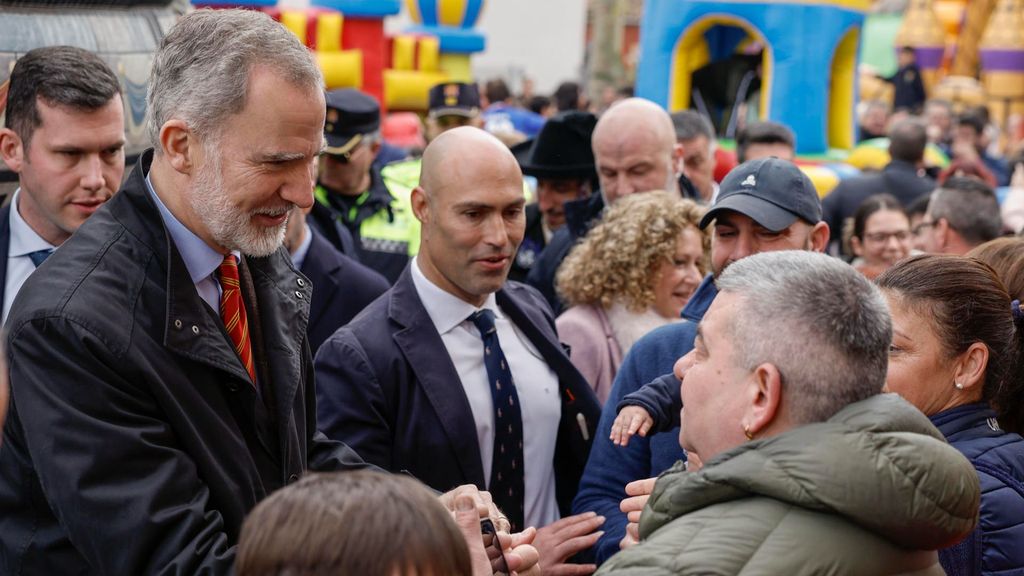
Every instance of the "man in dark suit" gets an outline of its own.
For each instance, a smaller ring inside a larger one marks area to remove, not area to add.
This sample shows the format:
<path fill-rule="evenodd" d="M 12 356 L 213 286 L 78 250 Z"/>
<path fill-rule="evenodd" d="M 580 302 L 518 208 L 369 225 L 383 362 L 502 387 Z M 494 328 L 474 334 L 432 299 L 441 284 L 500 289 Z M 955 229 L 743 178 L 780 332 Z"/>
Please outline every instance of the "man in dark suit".
<path fill-rule="evenodd" d="M 0 129 L 0 155 L 11 170 L 18 174 L 19 187 L 10 203 L 0 211 L 0 293 L 4 322 L 19 290 L 30 274 L 118 189 L 124 170 L 124 110 L 117 77 L 97 55 L 79 48 L 57 46 L 31 50 L 18 60 L 11 74 L 5 111 L 5 127 Z"/>
<path fill-rule="evenodd" d="M 568 202 L 589 197 L 595 188 L 597 179 L 590 141 L 597 118 L 588 112 L 570 111 L 558 115 L 547 121 L 537 138 L 512 148 L 524 175 L 537 178 L 536 201 L 525 208 L 526 230 L 508 278 L 517 281 L 525 281 L 530 269 L 554 233 L 565 225 L 564 205 Z"/>
<path fill-rule="evenodd" d="M 926 127 L 917 120 L 909 119 L 897 123 L 890 131 L 890 142 L 889 149 L 891 160 L 880 173 L 861 176 L 843 180 L 822 201 L 822 217 L 831 230 L 830 251 L 835 254 L 841 250 L 841 238 L 844 221 L 852 217 L 862 202 L 872 195 L 887 193 L 896 197 L 905 206 L 934 190 L 935 182 L 924 173 L 924 154 L 927 143 Z"/>
<path fill-rule="evenodd" d="M 496 139 L 478 128 L 462 127 L 440 135 L 424 152 L 422 180 L 411 196 L 413 210 L 421 224 L 421 251 L 393 287 L 322 345 L 315 364 L 318 386 L 318 421 L 329 436 L 346 442 L 370 462 L 394 471 L 407 471 L 439 491 L 465 482 L 490 490 L 498 506 L 507 513 L 513 527 L 540 526 L 536 544 L 545 570 L 557 568 L 570 556 L 593 545 L 603 519 L 591 513 L 557 520 L 569 508 L 588 454 L 599 406 L 591 389 L 572 364 L 558 341 L 551 312 L 538 292 L 524 285 L 505 280 L 524 231 L 522 177 L 512 153 Z"/>
<path fill-rule="evenodd" d="M 285 240 L 285 245 L 292 257 L 293 264 L 309 279 L 314 289 L 310 302 L 310 318 L 307 330 L 311 351 L 315 354 L 323 342 L 339 328 L 346 324 L 371 302 L 389 289 L 390 285 L 382 275 L 340 252 L 313 227 L 309 225 L 302 210 L 296 207 L 289 220 Z"/>

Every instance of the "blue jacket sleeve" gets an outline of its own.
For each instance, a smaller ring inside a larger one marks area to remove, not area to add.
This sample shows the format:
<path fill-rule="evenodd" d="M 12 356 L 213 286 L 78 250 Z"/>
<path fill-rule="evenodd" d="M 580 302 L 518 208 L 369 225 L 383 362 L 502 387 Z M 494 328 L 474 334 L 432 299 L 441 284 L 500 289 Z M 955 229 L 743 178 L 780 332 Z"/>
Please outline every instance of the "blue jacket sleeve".
<path fill-rule="evenodd" d="M 593 511 L 605 517 L 604 533 L 594 547 L 596 562 L 601 564 L 619 550 L 619 541 L 625 536 L 626 516 L 619 509 L 620 502 L 626 497 L 624 489 L 629 482 L 651 476 L 649 438 L 634 437 L 627 447 L 614 446 L 610 440 L 611 426 L 617 414 L 616 406 L 625 395 L 638 389 L 643 382 L 637 372 L 641 364 L 634 353 L 629 353 L 624 361 L 616 377 L 608 400 L 604 406 L 590 454 L 573 507 L 573 513 Z"/>
<path fill-rule="evenodd" d="M 658 377 L 634 392 L 625 395 L 616 407 L 616 413 L 626 406 L 638 406 L 645 409 L 652 418 L 654 422 L 651 432 L 665 432 L 680 425 L 680 412 L 682 405 L 680 383 L 672 372 Z"/>

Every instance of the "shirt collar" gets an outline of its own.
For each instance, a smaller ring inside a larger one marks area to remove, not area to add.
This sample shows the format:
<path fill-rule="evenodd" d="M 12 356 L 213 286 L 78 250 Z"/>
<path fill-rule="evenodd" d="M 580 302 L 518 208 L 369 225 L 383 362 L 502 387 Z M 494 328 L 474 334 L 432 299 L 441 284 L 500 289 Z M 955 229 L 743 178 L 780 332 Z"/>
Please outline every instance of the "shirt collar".
<path fill-rule="evenodd" d="M 21 257 L 42 250 L 53 250 L 57 247 L 52 245 L 35 232 L 31 227 L 21 216 L 18 209 L 20 193 L 20 188 L 15 191 L 12 199 L 9 219 L 10 231 L 9 257 Z"/>
<path fill-rule="evenodd" d="M 490 309 L 495 315 L 497 319 L 503 317 L 496 303 L 496 298 L 493 293 L 488 296 L 483 306 L 478 308 L 440 288 L 425 276 L 420 268 L 417 256 L 411 267 L 411 272 L 414 285 L 427 312 L 439 334 L 444 335 L 467 320 L 470 315 L 481 309 Z"/>
<path fill-rule="evenodd" d="M 156 193 L 148 174 L 145 179 L 146 187 L 158 208 L 169 233 L 180 254 L 194 284 L 199 282 L 211 276 L 219 267 L 225 256 L 215 250 L 178 220 L 164 204 Z M 232 252 L 238 257 L 238 252 Z"/>

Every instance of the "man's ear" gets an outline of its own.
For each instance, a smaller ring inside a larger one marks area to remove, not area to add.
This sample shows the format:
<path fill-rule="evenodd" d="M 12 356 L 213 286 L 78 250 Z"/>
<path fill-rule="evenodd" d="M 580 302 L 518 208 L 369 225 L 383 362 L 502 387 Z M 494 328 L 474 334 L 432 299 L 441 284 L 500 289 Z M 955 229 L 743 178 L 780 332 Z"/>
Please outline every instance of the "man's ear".
<path fill-rule="evenodd" d="M 935 234 L 936 243 L 936 247 L 940 249 L 945 249 L 950 243 L 953 230 L 946 218 L 940 218 L 935 221 L 933 233 Z"/>
<path fill-rule="evenodd" d="M 780 414 L 782 389 L 781 374 L 777 367 L 769 363 L 764 363 L 754 369 L 748 391 L 749 404 L 742 425 L 748 437 L 756 437 L 770 429 Z"/>
<path fill-rule="evenodd" d="M 814 225 L 810 234 L 811 246 L 811 250 L 815 252 L 825 252 L 829 241 L 830 233 L 829 225 L 826 222 L 822 221 Z"/>
<path fill-rule="evenodd" d="M 412 190 L 410 197 L 411 206 L 415 216 L 422 223 L 426 223 L 429 217 L 429 208 L 426 193 L 422 187 L 418 186 Z"/>
<path fill-rule="evenodd" d="M 20 173 L 26 158 L 26 151 L 20 137 L 12 130 L 8 128 L 0 128 L 0 155 L 10 170 L 16 173 Z"/>
<path fill-rule="evenodd" d="M 676 142 L 673 146 L 671 159 L 673 174 L 678 178 L 679 175 L 683 173 L 684 165 L 684 148 L 681 143 Z"/>
<path fill-rule="evenodd" d="M 184 174 L 191 174 L 194 169 L 195 163 L 194 153 L 198 152 L 197 140 L 187 124 L 183 120 L 173 119 L 168 121 L 161 127 L 159 135 L 161 150 L 171 166 L 178 172 Z"/>

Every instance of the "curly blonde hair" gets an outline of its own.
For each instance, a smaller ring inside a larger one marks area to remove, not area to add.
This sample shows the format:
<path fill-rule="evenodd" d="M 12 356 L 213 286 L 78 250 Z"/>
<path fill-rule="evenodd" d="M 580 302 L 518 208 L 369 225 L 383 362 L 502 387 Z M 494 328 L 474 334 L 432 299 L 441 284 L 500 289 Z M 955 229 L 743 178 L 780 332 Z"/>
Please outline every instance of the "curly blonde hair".
<path fill-rule="evenodd" d="M 694 202 L 663 191 L 629 195 L 619 200 L 607 210 L 602 219 L 569 254 L 559 269 L 556 280 L 557 291 L 569 306 L 588 304 L 609 308 L 615 301 L 620 301 L 633 311 L 640 312 L 653 304 L 655 296 L 653 290 L 662 263 L 673 258 L 680 234 L 689 227 L 694 228 L 702 238 L 703 257 L 697 265 L 703 276 L 707 271 L 710 237 L 698 227 L 705 210 Z"/>

